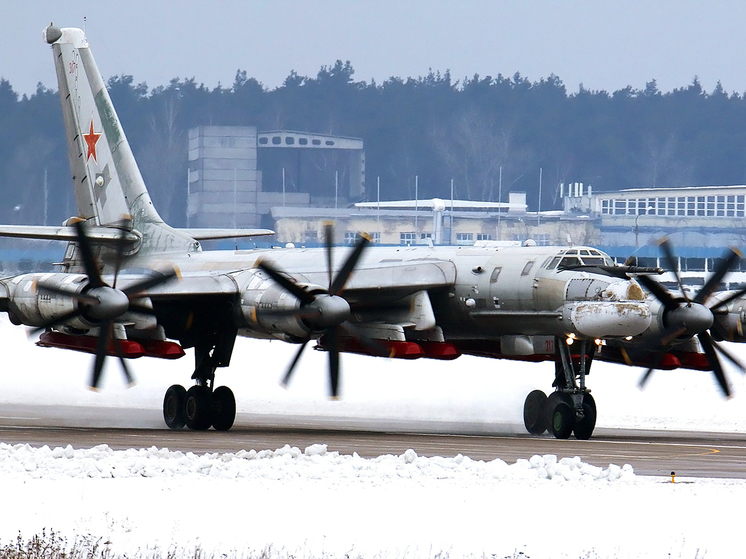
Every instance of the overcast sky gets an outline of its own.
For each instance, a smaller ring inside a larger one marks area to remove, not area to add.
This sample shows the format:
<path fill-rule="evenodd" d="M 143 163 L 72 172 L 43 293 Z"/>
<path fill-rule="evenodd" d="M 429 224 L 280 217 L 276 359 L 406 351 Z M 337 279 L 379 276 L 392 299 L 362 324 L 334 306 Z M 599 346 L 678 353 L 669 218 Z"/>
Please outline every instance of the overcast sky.
<path fill-rule="evenodd" d="M 237 69 L 243 69 L 270 89 L 279 86 L 292 69 L 302 75 L 315 76 L 322 65 L 331 65 L 338 59 L 351 61 L 357 80 L 380 82 L 391 76 L 416 77 L 427 74 L 428 70 L 450 71 L 455 80 L 474 75 L 521 74 L 533 81 L 555 73 L 573 93 L 582 82 L 587 89 L 613 91 L 629 85 L 638 89 L 654 78 L 663 92 L 690 84 L 696 74 L 707 91 L 711 91 L 719 79 L 727 91 L 746 92 L 746 3 L 735 0 L 626 0 L 622 1 L 454 0 L 266 0 L 262 1 L 132 0 L 125 2 L 78 0 L 0 1 L 0 73 L 19 93 L 33 93 L 38 82 L 57 89 L 50 52 L 41 38 L 41 30 L 52 21 L 60 27 L 83 27 L 85 18 L 87 35 L 103 77 L 127 73 L 151 87 L 167 84 L 172 77 L 192 77 L 211 88 L 219 84 L 231 86 Z"/>

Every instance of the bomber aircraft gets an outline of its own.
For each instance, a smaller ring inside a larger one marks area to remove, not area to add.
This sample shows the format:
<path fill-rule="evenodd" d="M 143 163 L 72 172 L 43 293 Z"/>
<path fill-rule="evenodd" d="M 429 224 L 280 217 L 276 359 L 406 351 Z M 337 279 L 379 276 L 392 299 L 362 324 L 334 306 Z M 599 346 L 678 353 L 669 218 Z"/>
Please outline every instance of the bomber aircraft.
<path fill-rule="evenodd" d="M 311 342 L 327 352 L 331 395 L 339 392 L 340 354 L 348 352 L 402 359 L 455 359 L 462 354 L 527 361 L 554 361 L 555 378 L 550 396 L 537 389 L 529 394 L 524 405 L 524 424 L 531 434 L 551 433 L 558 438 L 590 439 L 596 422 L 596 405 L 585 380 L 595 359 L 619 362 L 650 369 L 684 367 L 713 371 L 726 395 L 729 390 L 718 355 L 734 360 L 715 340 L 743 341 L 744 291 L 713 293 L 739 254 L 732 250 L 696 296 L 669 291 L 652 278 L 660 269 L 616 265 L 605 253 L 590 247 L 503 246 L 497 247 L 373 247 L 368 236 L 360 235 L 353 247 L 335 248 L 333 225 L 324 226 L 324 247 L 219 251 L 203 251 L 199 241 L 273 234 L 270 230 L 176 229 L 166 224 L 155 210 L 83 31 L 49 25 L 42 34 L 53 51 L 63 111 L 77 212 L 61 226 L 0 226 L 0 236 L 68 241 L 59 272 L 28 273 L 0 280 L 0 307 L 14 324 L 28 326 L 40 333 L 38 345 L 95 354 L 90 386 L 98 387 L 106 356 L 117 356 L 127 382 L 133 381 L 126 359 L 144 356 L 167 359 L 183 357 L 185 349 L 194 348 L 193 385 L 168 387 L 162 404 L 165 423 L 171 428 L 230 430 L 235 420 L 235 397 L 228 386 L 214 387 L 216 370 L 230 364 L 236 336 L 282 340 L 299 346 L 282 382 L 288 382 L 306 346 Z M 663 243 L 668 263 L 674 262 L 670 245 Z"/>

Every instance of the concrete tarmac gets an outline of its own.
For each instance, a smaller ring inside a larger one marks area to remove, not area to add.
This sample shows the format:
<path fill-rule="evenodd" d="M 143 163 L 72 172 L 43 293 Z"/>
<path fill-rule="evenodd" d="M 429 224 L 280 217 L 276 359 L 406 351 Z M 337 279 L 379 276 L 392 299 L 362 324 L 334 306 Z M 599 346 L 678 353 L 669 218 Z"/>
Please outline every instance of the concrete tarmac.
<path fill-rule="evenodd" d="M 599 466 L 631 464 L 638 475 L 668 476 L 675 470 L 677 478 L 698 477 L 746 479 L 746 434 L 597 429 L 590 441 L 558 440 L 548 435 L 535 437 L 522 433 L 522 426 L 504 425 L 487 434 L 478 426 L 448 424 L 376 423 L 367 424 L 363 421 L 325 421 L 323 417 L 275 417 L 240 414 L 233 429 L 227 432 L 172 431 L 165 428 L 159 412 L 151 410 L 84 408 L 68 406 L 24 406 L 4 404 L 0 408 L 0 442 L 54 447 L 71 445 L 76 448 L 89 448 L 103 443 L 115 449 L 157 447 L 198 453 L 277 449 L 287 444 L 301 448 L 317 443 L 327 444 L 330 451 L 374 457 L 384 454 L 401 454 L 411 447 L 421 456 L 452 456 L 462 454 L 477 460 L 502 459 L 509 463 L 535 455 L 554 454 L 560 458 L 579 456 L 586 462 Z"/>

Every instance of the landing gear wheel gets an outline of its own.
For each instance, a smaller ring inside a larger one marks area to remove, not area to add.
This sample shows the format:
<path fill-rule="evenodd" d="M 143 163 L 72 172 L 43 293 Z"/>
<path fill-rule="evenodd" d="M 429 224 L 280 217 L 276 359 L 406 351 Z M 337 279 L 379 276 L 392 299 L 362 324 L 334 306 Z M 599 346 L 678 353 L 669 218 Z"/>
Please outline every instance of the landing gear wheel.
<path fill-rule="evenodd" d="M 547 406 L 548 430 L 558 439 L 568 439 L 572 433 L 575 420 L 575 416 L 570 396 L 561 392 L 554 392 L 547 400 Z"/>
<path fill-rule="evenodd" d="M 208 430 L 212 422 L 211 395 L 208 388 L 204 386 L 196 385 L 190 388 L 186 393 L 184 405 L 184 414 L 186 425 L 189 429 L 196 430 Z"/>
<path fill-rule="evenodd" d="M 212 423 L 214 428 L 219 431 L 226 431 L 230 429 L 234 423 L 236 410 L 236 404 L 234 395 L 230 388 L 226 386 L 220 386 L 212 393 Z"/>
<path fill-rule="evenodd" d="M 546 430 L 546 413 L 545 409 L 547 401 L 547 396 L 542 390 L 535 390 L 528 394 L 524 404 L 523 417 L 525 427 L 530 434 L 537 435 L 543 434 Z"/>
<path fill-rule="evenodd" d="M 185 425 L 184 408 L 184 404 L 187 391 L 182 385 L 172 385 L 166 392 L 163 403 L 163 414 L 166 425 L 171 429 L 182 429 Z"/>
<path fill-rule="evenodd" d="M 591 394 L 585 394 L 583 397 L 583 401 L 582 405 L 584 414 L 584 418 L 580 420 L 576 420 L 574 427 L 574 433 L 577 440 L 586 440 L 590 439 L 595 426 L 597 415 L 595 402 Z"/>

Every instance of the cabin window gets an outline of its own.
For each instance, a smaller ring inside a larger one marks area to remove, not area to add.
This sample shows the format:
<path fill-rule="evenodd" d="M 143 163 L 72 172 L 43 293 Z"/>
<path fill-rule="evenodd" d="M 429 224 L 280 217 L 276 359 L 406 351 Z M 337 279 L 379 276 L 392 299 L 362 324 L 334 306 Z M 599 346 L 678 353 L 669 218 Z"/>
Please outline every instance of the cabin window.
<path fill-rule="evenodd" d="M 492 272 L 490 278 L 490 283 L 496 283 L 502 269 L 502 267 L 495 267 Z"/>
<path fill-rule="evenodd" d="M 533 266 L 535 261 L 531 261 L 527 262 L 522 271 L 521 276 L 525 276 L 529 274 Z"/>

